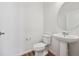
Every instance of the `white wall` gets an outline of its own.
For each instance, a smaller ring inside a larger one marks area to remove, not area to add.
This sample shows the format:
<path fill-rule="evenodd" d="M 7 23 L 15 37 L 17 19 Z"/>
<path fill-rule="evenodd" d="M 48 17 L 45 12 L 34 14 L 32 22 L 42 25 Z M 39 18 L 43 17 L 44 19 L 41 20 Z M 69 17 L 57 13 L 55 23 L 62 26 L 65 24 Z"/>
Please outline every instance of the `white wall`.
<path fill-rule="evenodd" d="M 43 31 L 43 7 L 42 3 L 0 3 L 0 31 L 5 32 L 5 36 L 4 34 L 0 39 L 1 44 L 0 42 L 0 49 L 1 47 L 0 52 L 1 52 L 0 55 L 19 55 L 32 48 L 33 44 L 34 44 L 39 41 L 40 41 L 40 37 Z M 31 40 L 26 40 L 28 34 L 29 37 L 31 37 Z"/>
<path fill-rule="evenodd" d="M 47 3 L 44 3 L 44 32 L 50 33 L 52 36 L 52 34 L 62 32 L 62 30 L 58 27 L 57 20 L 57 15 L 60 8 L 63 3 L 59 2 L 60 3 L 56 2 L 51 2 Z M 59 55 L 59 42 L 57 40 L 53 39 L 52 40 L 52 44 L 50 48 L 53 52 L 55 55 Z"/>
<path fill-rule="evenodd" d="M 22 53 L 29 50 L 29 49 L 33 49 L 33 44 L 34 44 L 40 41 L 41 36 L 43 32 L 43 4 L 41 3 L 19 3 L 19 6 L 20 10 L 19 8 L 20 16 L 20 21 L 22 25 L 18 24 L 21 26 L 20 29 L 21 33 L 20 31 L 21 40 L 20 38 L 21 46 L 20 50 L 23 51 L 20 53 Z M 26 40 L 26 38 L 30 39 L 32 40 Z"/>

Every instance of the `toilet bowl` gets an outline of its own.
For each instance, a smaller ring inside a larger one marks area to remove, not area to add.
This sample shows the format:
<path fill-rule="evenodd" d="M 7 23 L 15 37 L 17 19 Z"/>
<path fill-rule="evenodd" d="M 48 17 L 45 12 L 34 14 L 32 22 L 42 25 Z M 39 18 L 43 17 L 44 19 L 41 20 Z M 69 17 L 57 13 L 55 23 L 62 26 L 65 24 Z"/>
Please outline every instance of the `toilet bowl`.
<path fill-rule="evenodd" d="M 41 43 L 36 43 L 34 46 L 35 55 L 38 56 L 42 56 L 47 54 L 49 52 L 45 50 L 45 49 L 47 45 L 47 44 L 40 42 Z"/>
<path fill-rule="evenodd" d="M 47 54 L 48 52 L 47 46 L 50 44 L 51 36 L 47 34 L 44 34 L 42 37 L 42 41 L 37 43 L 33 45 L 33 48 L 35 52 L 35 56 L 43 56 Z"/>

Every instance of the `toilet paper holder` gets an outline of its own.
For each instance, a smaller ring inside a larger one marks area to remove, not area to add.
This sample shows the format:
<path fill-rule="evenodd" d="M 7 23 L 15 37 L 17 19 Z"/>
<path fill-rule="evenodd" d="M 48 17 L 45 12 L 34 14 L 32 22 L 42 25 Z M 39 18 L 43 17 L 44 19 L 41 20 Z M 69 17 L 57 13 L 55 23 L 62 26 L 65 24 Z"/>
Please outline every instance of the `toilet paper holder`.
<path fill-rule="evenodd" d="M 0 32 L 0 36 L 6 34 L 4 32 Z"/>

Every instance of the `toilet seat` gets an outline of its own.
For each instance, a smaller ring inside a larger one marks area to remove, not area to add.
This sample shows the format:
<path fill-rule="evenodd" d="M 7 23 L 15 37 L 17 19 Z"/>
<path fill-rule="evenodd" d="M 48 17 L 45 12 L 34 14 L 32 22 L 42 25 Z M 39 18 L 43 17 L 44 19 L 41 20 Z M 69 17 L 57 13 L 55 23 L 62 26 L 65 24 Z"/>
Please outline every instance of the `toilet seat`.
<path fill-rule="evenodd" d="M 47 44 L 43 43 L 44 42 L 40 42 L 38 43 L 37 43 L 34 45 L 33 46 L 35 53 L 36 56 L 45 56 L 48 52 L 46 49 L 45 51 Z"/>
<path fill-rule="evenodd" d="M 34 46 L 34 50 L 36 51 L 40 51 L 44 50 L 47 44 L 40 42 L 41 43 L 36 43 Z"/>

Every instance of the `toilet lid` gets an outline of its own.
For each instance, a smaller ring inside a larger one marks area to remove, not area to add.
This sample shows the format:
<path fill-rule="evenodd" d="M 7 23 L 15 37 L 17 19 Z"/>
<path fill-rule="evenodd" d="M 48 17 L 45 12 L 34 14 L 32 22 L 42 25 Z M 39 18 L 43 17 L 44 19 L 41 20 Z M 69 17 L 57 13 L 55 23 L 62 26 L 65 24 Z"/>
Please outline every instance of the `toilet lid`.
<path fill-rule="evenodd" d="M 39 42 L 41 43 L 37 43 L 33 46 L 36 47 L 45 47 L 47 45 L 45 43 Z"/>

